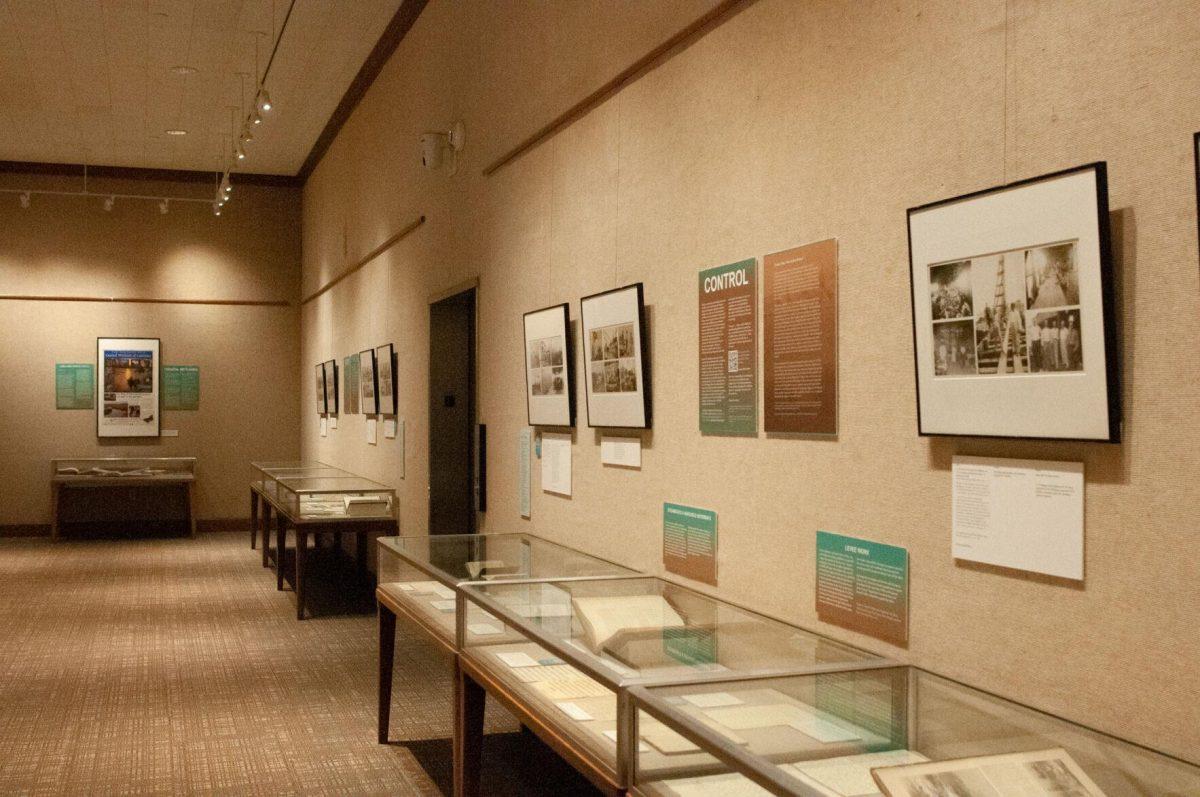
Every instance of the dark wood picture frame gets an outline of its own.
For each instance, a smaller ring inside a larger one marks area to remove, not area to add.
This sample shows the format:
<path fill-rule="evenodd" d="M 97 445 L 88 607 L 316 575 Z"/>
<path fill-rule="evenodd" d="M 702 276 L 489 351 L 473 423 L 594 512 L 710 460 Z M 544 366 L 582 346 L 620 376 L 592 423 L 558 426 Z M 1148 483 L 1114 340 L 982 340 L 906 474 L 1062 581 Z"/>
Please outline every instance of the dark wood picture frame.
<path fill-rule="evenodd" d="M 332 359 L 323 363 L 325 379 L 326 414 L 339 415 L 339 367 L 336 359 Z"/>
<path fill-rule="evenodd" d="M 918 428 L 919 435 L 926 437 L 1027 439 L 1049 441 L 1092 442 L 1120 444 L 1122 428 L 1122 410 L 1120 358 L 1117 334 L 1116 303 L 1106 162 L 1099 161 L 984 189 L 928 203 L 907 209 L 907 238 L 910 272 L 910 295 L 912 318 L 912 335 Z M 916 263 L 913 258 L 912 220 L 915 213 L 979 198 L 984 196 L 1053 180 L 1091 170 L 1095 173 L 1100 292 L 1103 331 L 1107 417 L 1107 437 L 1086 437 L 953 433 L 926 431 L 922 420 L 918 336 Z"/>
<path fill-rule="evenodd" d="M 522 349 L 523 374 L 527 411 L 527 423 L 531 426 L 545 426 L 553 428 L 573 428 L 576 424 L 576 413 L 577 403 L 575 379 L 575 350 L 569 311 L 569 304 L 565 302 L 557 305 L 552 305 L 527 312 L 522 315 L 523 340 Z M 530 400 L 528 346 L 528 320 L 530 316 L 541 314 L 556 309 L 561 309 L 564 340 L 564 369 L 565 389 L 568 401 L 568 422 L 564 424 L 535 424 L 532 418 Z"/>
<path fill-rule="evenodd" d="M 620 287 L 588 295 L 581 298 L 580 331 L 581 344 L 584 354 L 584 386 L 589 428 L 634 429 L 652 429 L 652 400 L 651 377 L 643 282 L 638 282 Z M 637 324 L 640 342 L 639 350 L 640 368 L 639 378 L 642 389 L 643 425 L 639 426 L 602 424 L 594 422 L 590 398 L 591 389 L 590 359 L 587 347 L 589 346 L 586 307 L 589 300 L 631 290 L 636 291 Z"/>

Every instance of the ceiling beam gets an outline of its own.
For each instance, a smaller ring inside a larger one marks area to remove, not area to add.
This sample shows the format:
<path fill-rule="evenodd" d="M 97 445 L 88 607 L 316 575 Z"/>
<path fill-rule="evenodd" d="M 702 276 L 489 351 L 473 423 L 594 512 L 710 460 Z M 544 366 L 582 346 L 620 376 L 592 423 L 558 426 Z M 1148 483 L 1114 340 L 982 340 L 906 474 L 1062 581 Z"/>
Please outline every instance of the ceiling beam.
<path fill-rule="evenodd" d="M 417 19 L 427 4 L 428 0 L 403 0 L 399 7 L 343 96 L 312 148 L 297 175 L 302 185 L 307 180 L 335 139 L 339 131 L 352 114 L 386 63 Z"/>

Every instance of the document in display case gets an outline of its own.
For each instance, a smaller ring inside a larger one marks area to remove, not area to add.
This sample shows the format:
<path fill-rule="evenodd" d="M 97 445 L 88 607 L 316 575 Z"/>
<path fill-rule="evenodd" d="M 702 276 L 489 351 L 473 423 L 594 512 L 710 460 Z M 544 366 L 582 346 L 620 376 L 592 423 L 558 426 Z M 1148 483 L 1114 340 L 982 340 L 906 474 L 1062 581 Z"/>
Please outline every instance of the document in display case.
<path fill-rule="evenodd" d="M 633 684 L 702 683 L 715 679 L 857 668 L 887 664 L 879 657 L 653 576 L 628 578 L 564 580 L 530 583 L 474 583 L 459 585 L 459 639 L 461 667 L 492 693 L 506 694 L 558 736 L 569 740 L 577 755 L 614 785 L 626 788 L 633 746 L 628 741 L 634 714 L 619 694 Z M 666 727 L 646 725 L 636 748 L 658 767 L 701 763 L 705 757 L 698 746 Z M 756 721 L 748 715 L 730 722 L 747 728 Z M 482 624 L 498 630 L 483 636 L 471 630 Z M 751 731 L 729 731 L 736 738 Z M 618 753 L 624 744 L 631 753 Z"/>
<path fill-rule="evenodd" d="M 633 793 L 646 796 L 697 797 L 704 795 L 815 795 L 821 797 L 910 797 L 947 794 L 975 797 L 1072 795 L 1078 797 L 1200 794 L 1200 768 L 910 666 L 770 678 L 738 678 L 719 682 L 631 688 L 629 694 L 637 716 L 637 732 L 644 743 L 668 730 L 699 751 L 689 757 L 639 749 Z"/>

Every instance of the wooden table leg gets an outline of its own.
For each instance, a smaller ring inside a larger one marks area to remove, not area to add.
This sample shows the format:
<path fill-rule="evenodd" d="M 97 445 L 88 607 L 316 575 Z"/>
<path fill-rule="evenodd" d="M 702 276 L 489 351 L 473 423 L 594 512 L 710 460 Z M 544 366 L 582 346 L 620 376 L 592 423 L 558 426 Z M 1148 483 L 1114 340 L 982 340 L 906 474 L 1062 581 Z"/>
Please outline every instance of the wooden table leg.
<path fill-rule="evenodd" d="M 55 482 L 51 484 L 51 535 L 53 540 L 57 540 L 59 536 L 59 502 L 61 493 L 60 484 Z"/>
<path fill-rule="evenodd" d="M 259 525 L 259 502 L 257 490 L 250 489 L 250 520 L 251 550 L 255 549 Z"/>
<path fill-rule="evenodd" d="M 389 736 L 391 699 L 393 679 L 396 614 L 382 604 L 378 604 L 379 640 L 378 701 L 378 743 L 387 745 Z"/>
<path fill-rule="evenodd" d="M 196 517 L 194 507 L 194 497 L 193 482 L 186 482 L 186 491 L 189 533 L 193 539 L 196 535 Z"/>
<path fill-rule="evenodd" d="M 460 662 L 456 656 L 454 677 L 455 705 L 453 747 L 453 797 L 478 797 L 482 760 L 483 730 L 486 691 L 461 669 Z"/>
<path fill-rule="evenodd" d="M 361 578 L 366 573 L 367 544 L 367 538 L 368 532 L 363 531 L 354 535 L 355 541 L 355 553 L 356 573 Z"/>
<path fill-rule="evenodd" d="M 269 566 L 269 556 L 271 529 L 272 529 L 271 522 L 272 508 L 270 503 L 263 499 L 261 505 L 260 523 L 262 542 L 262 565 L 264 568 Z"/>
<path fill-rule="evenodd" d="M 281 512 L 275 511 L 276 525 L 276 562 L 277 590 L 283 590 L 284 570 L 284 559 L 286 548 L 286 522 Z"/>
<path fill-rule="evenodd" d="M 296 524 L 294 534 L 296 550 L 294 560 L 295 587 L 297 611 L 297 620 L 303 620 L 305 611 L 305 587 L 304 574 L 308 532 L 307 527 L 301 524 Z"/>

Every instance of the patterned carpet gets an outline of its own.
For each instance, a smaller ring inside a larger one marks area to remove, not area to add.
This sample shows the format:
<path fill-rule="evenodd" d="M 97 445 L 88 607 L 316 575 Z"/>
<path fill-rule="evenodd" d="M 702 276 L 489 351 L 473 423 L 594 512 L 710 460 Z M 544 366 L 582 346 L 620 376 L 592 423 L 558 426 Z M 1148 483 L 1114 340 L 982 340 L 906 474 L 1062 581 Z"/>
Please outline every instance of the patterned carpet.
<path fill-rule="evenodd" d="M 261 568 L 259 553 L 249 550 L 247 535 L 226 533 L 171 539 L 52 542 L 45 539 L 0 539 L 0 794 L 380 794 L 435 795 L 449 791 L 451 696 L 449 666 L 418 636 L 398 627 L 395 688 L 390 745 L 375 743 L 376 624 L 373 612 L 316 611 L 314 618 L 297 623 L 292 592 L 276 592 L 274 574 Z M 524 733 L 509 714 L 489 703 L 484 780 L 491 795 L 587 793 L 576 777 Z"/>

